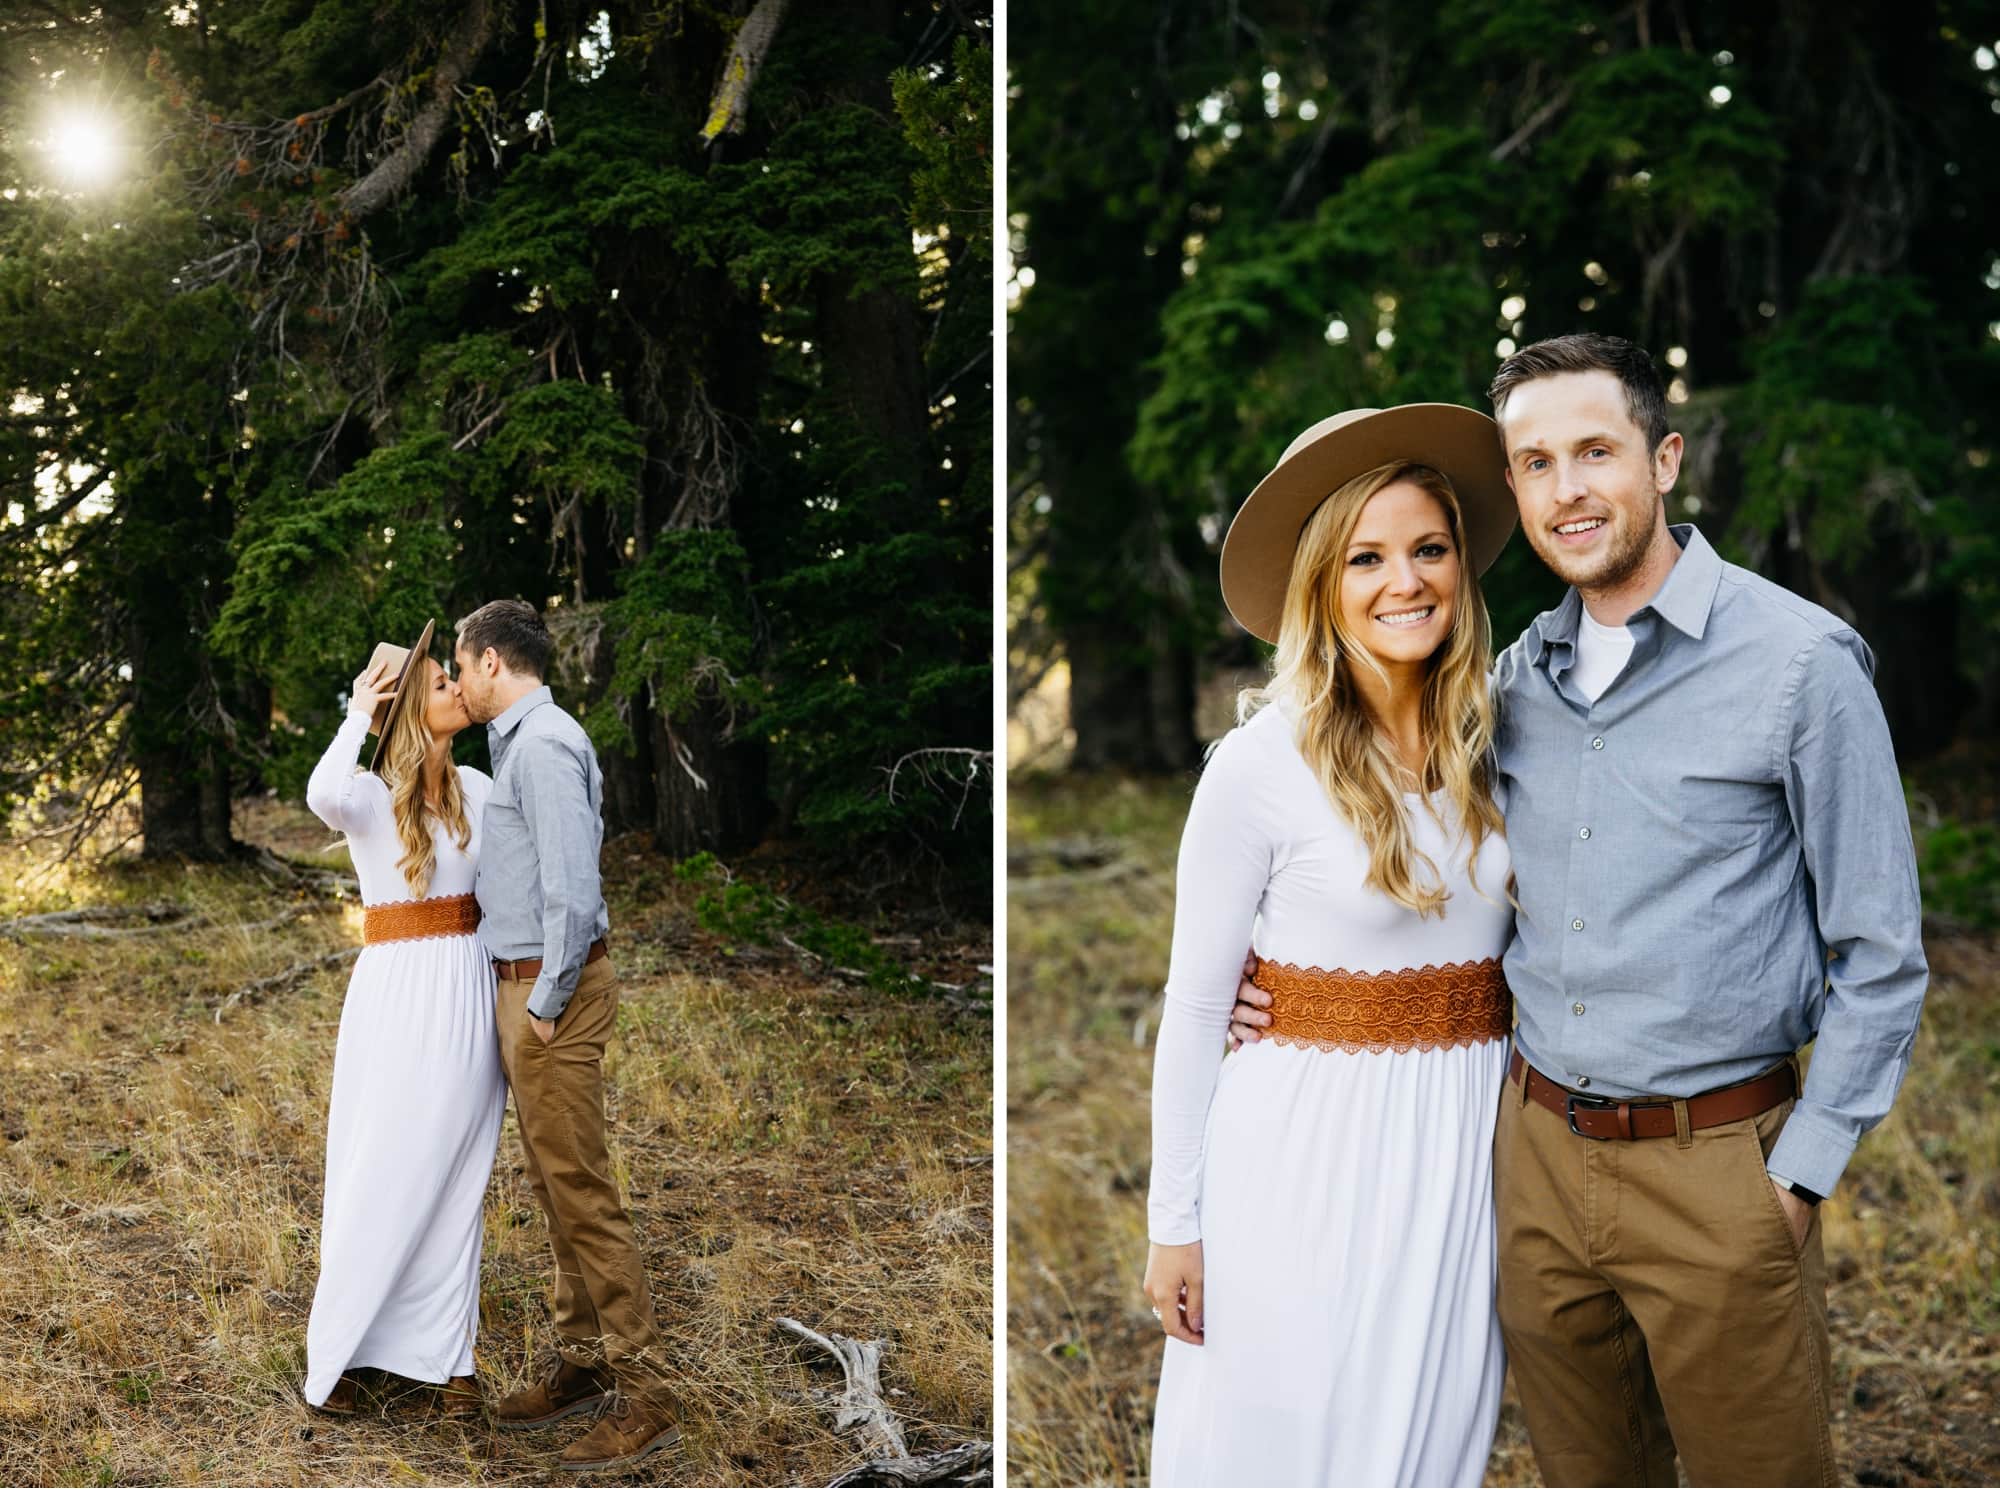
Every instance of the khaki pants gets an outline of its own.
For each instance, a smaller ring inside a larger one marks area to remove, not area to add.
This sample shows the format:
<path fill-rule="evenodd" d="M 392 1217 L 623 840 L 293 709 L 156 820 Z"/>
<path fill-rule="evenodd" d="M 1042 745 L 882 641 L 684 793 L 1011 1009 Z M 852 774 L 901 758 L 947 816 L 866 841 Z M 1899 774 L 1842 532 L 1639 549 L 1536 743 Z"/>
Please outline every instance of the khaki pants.
<path fill-rule="evenodd" d="M 500 980 L 497 991 L 497 1022 L 503 1068 L 513 1089 L 529 1181 L 547 1221 L 556 1267 L 553 1318 L 560 1354 L 575 1365 L 609 1367 L 626 1393 L 646 1399 L 657 1394 L 663 1377 L 664 1358 L 641 1255 L 613 1175 L 606 1141 L 602 1062 L 619 1003 L 618 980 L 608 957 L 587 965 L 546 1046 L 531 1026 L 526 1007 L 533 981 Z"/>
<path fill-rule="evenodd" d="M 1790 1101 L 1751 1119 L 1671 1137 L 1602 1143 L 1572 1134 L 1564 1117 L 1526 1100 L 1519 1081 L 1504 1085 L 1495 1142 L 1500 1319 L 1540 1474 L 1548 1485 L 1674 1485 L 1677 1449 L 1691 1485 L 1830 1485 L 1837 1482 L 1830 1435 L 1830 1366 L 1822 1241 L 1817 1211 L 1799 1248 L 1763 1165 L 1792 1107 Z"/>

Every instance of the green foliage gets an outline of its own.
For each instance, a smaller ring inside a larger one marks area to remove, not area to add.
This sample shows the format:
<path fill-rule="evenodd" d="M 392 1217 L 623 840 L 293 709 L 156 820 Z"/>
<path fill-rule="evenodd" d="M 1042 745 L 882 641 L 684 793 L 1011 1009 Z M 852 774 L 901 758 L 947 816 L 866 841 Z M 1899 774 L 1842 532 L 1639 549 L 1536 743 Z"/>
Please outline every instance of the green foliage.
<path fill-rule="evenodd" d="M 1024 478 L 1011 539 L 1031 559 L 1015 609 L 1048 628 L 1034 645 L 1094 670 L 1104 718 L 1074 717 L 1082 755 L 1093 730 L 1119 748 L 1132 735 L 1116 701 L 1153 688 L 1147 711 L 1184 707 L 1198 650 L 1241 664 L 1248 650 L 1215 603 L 1215 548 L 1235 508 L 1300 428 L 1339 409 L 1436 399 L 1479 407 L 1500 356 L 1543 337 L 1589 329 L 1629 337 L 1659 354 L 1691 453 L 1670 509 L 1779 582 L 1853 620 L 1873 645 L 1899 749 L 1936 750 L 1963 726 L 1993 727 L 2000 639 L 2000 336 L 2000 207 L 1988 141 L 2000 82 L 1971 55 L 1980 29 L 1939 10 L 1791 10 L 1602 8 L 1564 0 L 1453 0 L 1442 8 L 1370 7 L 1335 14 L 1272 4 L 1158 14 L 1123 0 L 1018 13 L 1010 34 L 1013 249 L 1024 274 L 1009 345 Z M 1560 588 L 1516 544 L 1486 584 L 1501 644 Z"/>
<path fill-rule="evenodd" d="M 608 49 L 577 45 L 598 14 L 502 3 L 433 152 L 389 208 L 351 218 L 346 189 L 405 140 L 461 12 L 402 0 L 242 0 L 178 25 L 164 10 L 84 16 L 0 58 L 0 332 L 11 393 L 51 410 L 45 422 L 0 423 L 0 479 L 23 491 L 74 465 L 79 487 L 110 471 L 101 496 L 18 543 L 0 531 L 0 658 L 19 682 L 0 684 L 0 809 L 118 775 L 119 756 L 145 744 L 154 779 L 298 789 L 367 650 L 506 594 L 541 606 L 562 640 L 557 694 L 609 748 L 617 830 L 687 831 L 698 844 L 773 818 L 842 856 L 986 872 L 988 804 L 886 790 L 894 762 L 922 750 L 988 745 L 989 482 L 990 56 L 985 6 L 890 11 L 883 25 L 793 6 L 757 79 L 746 130 L 703 145 L 697 132 L 742 7 L 613 8 Z M 140 170 L 102 195 L 44 190 L 37 111 L 57 81 L 114 100 Z M 773 802 L 709 815 L 687 772 L 648 749 L 662 716 L 700 745 L 712 797 L 769 790 Z M 466 733 L 460 758 L 483 759 L 477 730 Z"/>
<path fill-rule="evenodd" d="M 754 648 L 743 588 L 749 562 L 735 534 L 725 530 L 686 530 L 662 534 L 647 556 L 621 576 L 621 594 L 602 608 L 603 623 L 617 636 L 615 669 L 608 688 L 615 697 L 627 700 L 643 698 L 668 718 L 684 715 L 701 697 L 719 698 L 732 710 L 750 705 L 759 692 L 752 674 Z M 590 733 L 601 747 L 632 748 L 629 711 L 599 710 L 590 717 Z"/>
<path fill-rule="evenodd" d="M 1957 431 L 1939 417 L 1928 370 L 1937 364 L 1922 350 L 1938 341 L 1936 308 L 1913 279 L 1855 277 L 1808 284 L 1797 313 L 1749 354 L 1753 380 L 1733 403 L 1747 418 L 1745 499 L 1735 513 L 1732 535 L 1739 545 L 1792 520 L 1806 543 L 1838 564 L 1868 553 L 1878 522 L 1917 536 L 1936 528 L 1932 504 L 1913 495 L 1952 481 Z"/>
<path fill-rule="evenodd" d="M 1599 182 L 1605 205 L 1628 222 L 1628 231 L 1664 234 L 1706 227 L 1739 234 L 1772 224 L 1774 194 L 1785 152 L 1770 116 L 1749 97 L 1733 97 L 1750 83 L 1739 67 L 1720 67 L 1708 58 L 1661 46 L 1610 55 L 1578 70 L 1572 103 L 1537 153 L 1537 170 L 1560 182 Z M 1733 92 L 1726 109 L 1714 101 L 1709 91 L 1719 85 Z"/>
<path fill-rule="evenodd" d="M 682 861 L 674 870 L 680 881 L 700 888 L 695 907 L 698 923 L 712 935 L 769 948 L 787 942 L 814 956 L 829 969 L 859 973 L 869 985 L 887 993 L 931 993 L 932 985 L 882 951 L 861 927 L 828 918 L 731 871 L 711 854 L 703 853 Z"/>
<path fill-rule="evenodd" d="M 527 491 L 544 496 L 553 514 L 570 503 L 626 505 L 633 500 L 645 451 L 641 434 L 624 416 L 617 396 L 609 389 L 574 381 L 554 381 L 524 390 L 510 402 L 505 416 L 481 449 L 471 489 L 491 501 Z"/>
<path fill-rule="evenodd" d="M 909 218 L 912 229 L 925 233 L 941 226 L 967 242 L 972 252 L 990 262 L 991 248 L 993 127 L 990 80 L 993 61 L 990 47 L 962 36 L 955 41 L 950 68 L 936 78 L 915 69 L 899 69 L 891 78 L 896 110 L 903 123 L 906 141 L 921 163 L 912 173 Z"/>
<path fill-rule="evenodd" d="M 1962 822 L 1948 818 L 1918 835 L 1918 866 L 1925 912 L 1974 928 L 1985 930 L 2000 929 L 2000 826 L 1990 822 Z"/>

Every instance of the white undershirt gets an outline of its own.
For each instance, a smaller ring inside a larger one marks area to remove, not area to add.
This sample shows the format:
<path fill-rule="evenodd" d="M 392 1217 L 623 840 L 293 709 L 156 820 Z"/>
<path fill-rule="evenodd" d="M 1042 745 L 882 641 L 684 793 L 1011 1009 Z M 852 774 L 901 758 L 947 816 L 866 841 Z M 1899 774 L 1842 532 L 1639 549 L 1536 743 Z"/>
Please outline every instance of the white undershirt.
<path fill-rule="evenodd" d="M 1576 658 L 1570 673 L 1577 687 L 1590 702 L 1594 703 L 1622 671 L 1634 648 L 1634 639 L 1626 626 L 1608 627 L 1596 622 L 1586 608 L 1581 610 L 1581 621 L 1576 644 Z"/>

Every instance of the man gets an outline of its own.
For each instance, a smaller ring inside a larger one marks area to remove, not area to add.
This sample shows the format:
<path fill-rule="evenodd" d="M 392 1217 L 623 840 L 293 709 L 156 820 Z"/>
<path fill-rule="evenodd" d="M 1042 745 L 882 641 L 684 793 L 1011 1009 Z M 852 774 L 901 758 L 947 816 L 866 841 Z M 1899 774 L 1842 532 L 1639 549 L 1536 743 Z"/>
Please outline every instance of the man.
<path fill-rule="evenodd" d="M 482 913 L 479 935 L 497 970 L 497 1024 L 503 1068 L 513 1089 L 529 1181 L 546 1217 L 556 1264 L 554 1308 L 557 1354 L 540 1381 L 496 1403 L 493 1416 L 503 1428 L 532 1428 L 611 1403 L 590 1430 L 562 1451 L 560 1466 L 576 1471 L 623 1469 L 679 1436 L 665 1398 L 662 1349 L 642 1259 L 612 1174 L 606 1139 L 601 1062 L 618 1006 L 618 980 L 606 953 L 608 916 L 600 891 L 602 777 L 588 738 L 542 682 L 552 650 L 551 637 L 531 605 L 495 600 L 458 622 L 455 656 L 462 694 L 472 720 L 487 723 L 494 784 L 484 815 L 475 890 Z"/>
<path fill-rule="evenodd" d="M 1573 588 L 1498 659 L 1495 671 L 1497 790 L 1505 809 L 1520 910 L 1504 967 L 1516 1004 L 1515 1052 L 1494 1142 L 1500 1316 L 1539 1469 L 1549 1484 L 1674 1484 L 1676 1451 L 1692 1483 L 1834 1484 L 1824 1263 L 1817 1213 L 1862 1136 L 1887 1113 L 1906 1070 L 1927 980 L 1914 856 L 1900 783 L 1865 644 L 1837 617 L 1722 559 L 1692 526 L 1668 527 L 1663 500 L 1677 479 L 1683 442 L 1666 428 L 1664 389 L 1647 353 L 1617 338 L 1578 334 L 1531 345 L 1503 363 L 1490 391 L 1523 529 L 1539 557 Z M 1245 982 L 1232 1033 L 1254 1038 L 1269 996 Z M 1796 1052 L 1816 1045 L 1801 1092 Z"/>

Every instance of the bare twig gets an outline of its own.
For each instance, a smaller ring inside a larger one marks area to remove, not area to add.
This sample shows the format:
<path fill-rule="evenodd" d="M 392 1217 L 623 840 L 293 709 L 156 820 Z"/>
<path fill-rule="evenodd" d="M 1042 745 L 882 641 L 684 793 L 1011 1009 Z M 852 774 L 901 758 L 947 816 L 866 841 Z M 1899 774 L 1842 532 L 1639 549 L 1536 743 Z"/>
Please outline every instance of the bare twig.
<path fill-rule="evenodd" d="M 858 1429 L 863 1446 L 871 1452 L 867 1461 L 829 1481 L 831 1486 L 886 1485 L 990 1484 L 992 1480 L 992 1443 L 973 1440 L 945 1450 L 913 1457 L 908 1451 L 900 1424 L 882 1397 L 879 1376 L 880 1364 L 887 1347 L 882 1341 L 857 1341 L 840 1334 L 818 1332 L 787 1316 L 774 1320 L 779 1328 L 819 1350 L 841 1368 L 845 1386 L 833 1400 L 836 1430 Z"/>
<path fill-rule="evenodd" d="M 1510 136 L 1493 149 L 1490 158 L 1496 163 L 1505 160 L 1523 146 L 1567 105 L 1573 94 L 1573 86 L 1565 86 L 1539 108 Z"/>
<path fill-rule="evenodd" d="M 857 1341 L 840 1334 L 822 1334 L 791 1318 L 780 1316 L 774 1321 L 778 1327 L 806 1343 L 814 1345 L 840 1367 L 846 1382 L 836 1410 L 835 1430 L 859 1429 L 864 1445 L 881 1449 L 894 1458 L 909 1456 L 901 1428 L 881 1396 L 879 1374 L 881 1359 L 888 1346 L 880 1341 Z"/>
<path fill-rule="evenodd" d="M 935 791 L 942 787 L 958 789 L 952 824 L 956 829 L 974 788 L 982 777 L 990 780 L 992 775 L 992 751 L 968 747 L 928 747 L 906 753 L 888 769 L 887 795 L 892 804 L 896 801 L 898 779 L 905 766 L 912 766 L 923 785 Z"/>

